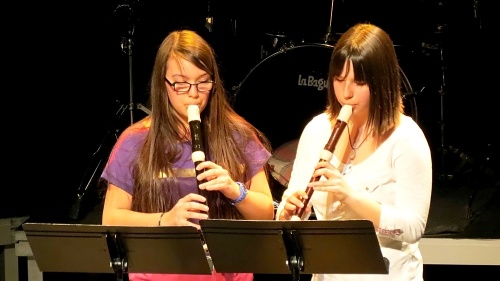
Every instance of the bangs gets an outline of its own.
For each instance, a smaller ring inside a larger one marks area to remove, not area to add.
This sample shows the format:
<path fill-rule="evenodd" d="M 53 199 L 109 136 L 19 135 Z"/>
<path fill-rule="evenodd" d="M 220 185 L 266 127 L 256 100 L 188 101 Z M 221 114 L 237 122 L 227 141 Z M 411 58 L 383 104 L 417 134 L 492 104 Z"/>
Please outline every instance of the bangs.
<path fill-rule="evenodd" d="M 351 69 L 351 64 L 346 62 L 352 61 L 352 64 L 354 73 L 354 77 L 357 82 L 367 82 L 362 56 L 358 55 L 348 54 L 345 52 L 339 52 L 336 56 L 332 57 L 331 68 L 330 72 L 333 77 L 337 77 L 343 79 L 350 73 Z M 344 69 L 345 66 L 346 68 L 344 77 L 341 76 Z"/>

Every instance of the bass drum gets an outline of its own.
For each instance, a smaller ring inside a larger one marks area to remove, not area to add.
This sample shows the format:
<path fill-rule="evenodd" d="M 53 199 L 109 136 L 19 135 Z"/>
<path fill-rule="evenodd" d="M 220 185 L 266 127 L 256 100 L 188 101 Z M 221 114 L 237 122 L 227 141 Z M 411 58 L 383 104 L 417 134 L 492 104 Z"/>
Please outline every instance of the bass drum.
<path fill-rule="evenodd" d="M 235 110 L 265 134 L 271 142 L 273 150 L 288 142 L 299 138 L 304 127 L 313 117 L 325 109 L 327 102 L 327 80 L 330 59 L 334 46 L 326 44 L 305 44 L 296 46 L 284 47 L 264 59 L 253 68 L 249 72 L 243 80 L 235 89 L 234 98 L 232 102 Z M 414 94 L 406 75 L 401 71 L 405 107 L 405 111 L 417 121 L 417 111 Z"/>
<path fill-rule="evenodd" d="M 235 110 L 265 134 L 271 142 L 274 149 L 286 142 L 299 137 L 304 127 L 311 118 L 324 110 L 327 103 L 327 77 L 330 58 L 334 46 L 323 44 L 308 44 L 283 48 L 279 51 L 268 56 L 253 68 L 236 88 L 233 104 Z"/>

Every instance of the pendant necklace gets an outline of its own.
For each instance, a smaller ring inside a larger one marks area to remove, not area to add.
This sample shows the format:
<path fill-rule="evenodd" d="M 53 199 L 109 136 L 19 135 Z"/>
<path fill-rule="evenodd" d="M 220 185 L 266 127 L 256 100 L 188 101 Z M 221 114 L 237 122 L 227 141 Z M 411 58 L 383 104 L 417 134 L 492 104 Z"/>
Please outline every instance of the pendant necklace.
<path fill-rule="evenodd" d="M 352 144 L 351 138 L 349 126 L 347 126 L 349 137 L 349 143 L 351 148 L 350 159 L 351 161 L 355 159 L 356 157 L 356 153 L 358 149 L 362 146 L 367 139 L 368 137 L 371 133 L 373 129 L 371 130 L 370 131 L 360 143 L 357 147 L 354 147 L 353 142 Z"/>

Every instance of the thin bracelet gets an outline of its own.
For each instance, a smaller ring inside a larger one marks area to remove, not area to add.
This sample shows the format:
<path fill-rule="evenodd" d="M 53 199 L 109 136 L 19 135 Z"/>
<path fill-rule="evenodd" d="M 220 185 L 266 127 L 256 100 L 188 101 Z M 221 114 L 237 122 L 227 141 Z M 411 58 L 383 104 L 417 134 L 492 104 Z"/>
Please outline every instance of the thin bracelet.
<path fill-rule="evenodd" d="M 158 222 L 158 226 L 161 226 L 161 220 L 163 216 L 165 213 L 166 212 L 162 213 L 161 212 Z"/>

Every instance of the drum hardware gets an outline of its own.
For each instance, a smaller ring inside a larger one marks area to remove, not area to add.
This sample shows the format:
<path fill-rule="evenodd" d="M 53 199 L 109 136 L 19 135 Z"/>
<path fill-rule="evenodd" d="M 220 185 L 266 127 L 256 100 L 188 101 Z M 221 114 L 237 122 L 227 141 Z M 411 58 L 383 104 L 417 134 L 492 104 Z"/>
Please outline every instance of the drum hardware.
<path fill-rule="evenodd" d="M 338 42 L 336 41 L 338 40 L 337 36 L 332 34 L 332 28 L 333 12 L 334 0 L 331 1 L 330 13 L 329 24 L 327 30 L 327 32 L 323 38 L 324 43 Z"/>
<path fill-rule="evenodd" d="M 82 219 L 101 199 L 97 188 L 98 180 L 106 162 L 105 160 L 112 148 L 112 145 L 116 142 L 121 131 L 119 128 L 118 123 L 121 119 L 124 113 L 128 110 L 130 115 L 130 124 L 134 124 L 134 110 L 138 109 L 142 111 L 146 114 L 152 113 L 148 108 L 139 103 L 136 106 L 134 102 L 132 66 L 133 48 L 134 43 L 133 39 L 135 28 L 135 23 L 139 20 L 137 12 L 139 8 L 139 0 L 125 0 L 125 4 L 119 4 L 114 10 L 112 14 L 119 18 L 125 18 L 127 28 L 121 38 L 120 43 L 121 50 L 127 55 L 128 59 L 129 81 L 129 104 L 122 103 L 117 99 L 118 107 L 109 126 L 97 149 L 92 155 L 77 191 L 76 198 L 69 210 L 67 216 L 72 219 L 77 220 Z"/>
<path fill-rule="evenodd" d="M 453 175 L 447 173 L 447 168 L 445 162 L 445 157 L 448 152 L 447 148 L 445 146 L 445 133 L 444 128 L 445 130 L 444 113 L 444 96 L 446 93 L 446 67 L 443 54 L 444 50 L 442 44 L 438 44 L 439 48 L 440 59 L 441 73 L 441 84 L 438 93 L 440 97 L 440 118 L 439 122 L 440 132 L 440 141 L 441 163 L 441 173 L 439 176 L 441 180 L 452 179 Z"/>
<path fill-rule="evenodd" d="M 443 43 L 440 42 L 433 44 L 425 42 L 422 42 L 421 45 L 424 49 L 430 50 L 434 50 L 439 52 L 440 77 L 440 83 L 438 91 L 440 104 L 439 111 L 439 119 L 437 123 L 439 127 L 439 146 L 438 151 L 440 158 L 440 172 L 438 176 L 438 180 L 450 180 L 453 178 L 453 174 L 449 173 L 448 168 L 446 164 L 446 157 L 448 153 L 450 153 L 445 141 L 445 99 L 447 83 L 446 74 L 447 67 L 445 62 L 444 53 Z M 444 30 L 444 25 L 439 25 L 436 30 L 436 34 L 441 34 Z"/>
<path fill-rule="evenodd" d="M 213 32 L 213 17 L 206 17 L 205 22 L 205 26 L 209 32 Z"/>
<path fill-rule="evenodd" d="M 458 149 L 452 145 L 448 144 L 445 139 L 446 135 L 445 127 L 446 127 L 445 121 L 446 117 L 445 112 L 445 96 L 447 93 L 447 68 L 444 44 L 442 38 L 447 30 L 447 24 L 439 24 L 436 28 L 435 34 L 437 34 L 440 40 L 433 44 L 422 41 L 421 45 L 424 49 L 437 51 L 439 55 L 440 77 L 440 84 L 437 92 L 439 95 L 439 119 L 437 123 L 439 127 L 439 146 L 437 150 L 440 158 L 440 172 L 437 178 L 442 181 L 453 180 L 459 173 L 463 172 L 463 168 L 465 164 L 472 163 L 471 157 Z M 454 163 L 453 158 L 458 155 L 460 162 L 456 166 L 450 165 Z"/>
<path fill-rule="evenodd" d="M 260 59 L 262 60 L 274 53 L 279 52 L 283 52 L 297 45 L 303 45 L 308 44 L 305 38 L 301 38 L 300 40 L 296 40 L 298 44 L 293 40 L 288 39 L 288 36 L 284 32 L 277 30 L 279 31 L 267 32 L 264 33 L 264 42 L 260 47 Z M 340 34 L 332 32 L 333 12 L 334 0 L 332 0 L 330 10 L 329 24 L 327 28 L 327 32 L 321 39 L 324 44 L 331 44 L 336 42 Z"/>
<path fill-rule="evenodd" d="M 277 33 L 273 33 L 269 32 L 264 33 L 264 44 L 261 45 L 261 50 L 260 58 L 261 60 L 269 56 L 274 53 L 279 52 L 285 51 L 285 50 L 294 47 L 294 42 L 290 40 L 287 42 L 288 37 L 284 32 L 278 31 Z"/>
<path fill-rule="evenodd" d="M 477 197 L 479 191 L 484 187 L 498 186 L 500 182 L 497 175 L 498 163 L 495 163 L 494 154 L 494 147 L 490 144 L 482 144 L 483 148 L 486 152 L 474 155 L 472 157 L 455 147 L 449 146 L 448 151 L 453 157 L 449 159 L 454 164 L 453 177 L 456 181 L 468 181 L 473 187 L 468 197 L 467 210 L 466 218 L 471 219 L 483 209 L 478 210 L 473 208 L 474 201 Z"/>
<path fill-rule="evenodd" d="M 207 16 L 205 19 L 205 27 L 211 34 L 213 31 L 213 24 L 214 18 L 211 13 L 211 2 L 209 1 L 207 1 Z"/>
<path fill-rule="evenodd" d="M 478 23 L 478 26 L 479 30 L 482 30 L 482 20 L 480 14 L 480 7 L 479 0 L 474 0 L 473 3 L 473 9 L 474 19 L 476 19 Z"/>
<path fill-rule="evenodd" d="M 410 82 L 408 78 L 402 68 L 401 67 L 399 68 L 401 77 L 402 91 L 403 101 L 405 108 L 405 114 L 409 115 L 415 122 L 419 123 L 418 108 L 417 110 L 416 98 L 419 92 L 420 93 L 426 88 L 424 87 L 418 92 L 414 92 L 414 91 Z"/>

